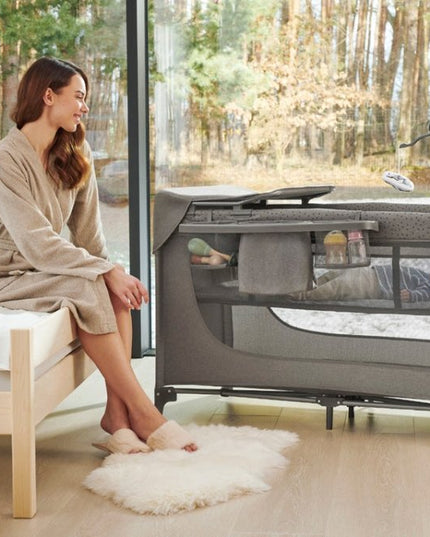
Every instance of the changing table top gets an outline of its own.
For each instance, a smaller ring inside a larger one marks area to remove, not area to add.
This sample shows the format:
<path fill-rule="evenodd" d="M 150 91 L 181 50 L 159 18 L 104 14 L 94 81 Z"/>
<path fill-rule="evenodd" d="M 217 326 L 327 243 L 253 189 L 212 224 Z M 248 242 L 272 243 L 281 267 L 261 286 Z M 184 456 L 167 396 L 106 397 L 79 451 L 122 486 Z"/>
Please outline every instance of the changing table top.
<path fill-rule="evenodd" d="M 191 204 L 213 204 L 227 206 L 234 206 L 244 204 L 255 204 L 269 200 L 288 200 L 295 199 L 306 201 L 312 198 L 330 193 L 335 188 L 329 185 L 286 188 L 282 188 L 261 193 L 253 190 L 232 185 L 218 185 L 213 186 L 170 188 L 158 192 L 155 198 L 154 215 L 154 241 L 153 252 L 157 251 L 170 236 L 181 222 Z"/>

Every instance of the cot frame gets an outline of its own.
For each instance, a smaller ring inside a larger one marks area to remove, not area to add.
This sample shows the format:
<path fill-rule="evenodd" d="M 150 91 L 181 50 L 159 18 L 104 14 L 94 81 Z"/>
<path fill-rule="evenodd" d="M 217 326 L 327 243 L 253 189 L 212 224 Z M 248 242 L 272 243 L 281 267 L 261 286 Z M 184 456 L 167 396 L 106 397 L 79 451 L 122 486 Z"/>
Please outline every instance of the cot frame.
<path fill-rule="evenodd" d="M 430 240 L 429 206 L 425 204 L 406 204 L 386 202 L 307 203 L 311 198 L 329 192 L 331 187 L 288 188 L 266 193 L 237 196 L 226 187 L 222 195 L 208 187 L 200 190 L 186 188 L 170 189 L 157 193 L 154 209 L 154 247 L 156 266 L 157 357 L 156 364 L 155 403 L 160 410 L 170 401 L 175 401 L 178 393 L 199 393 L 313 402 L 326 407 L 326 428 L 332 428 L 334 406 L 346 405 L 352 419 L 355 406 L 422 409 L 429 410 L 430 367 L 422 358 L 428 355 L 428 340 L 402 337 L 385 337 L 374 335 L 338 334 L 294 326 L 276 316 L 269 308 L 276 307 L 326 311 L 429 315 L 428 308 L 405 307 L 400 296 L 400 262 L 403 257 L 429 258 Z M 368 236 L 370 257 L 391 258 L 393 281 L 393 301 L 360 305 L 353 301 L 342 303 L 335 301 L 318 302 L 291 300 L 283 294 L 241 293 L 238 285 L 223 285 L 240 279 L 237 268 L 230 266 L 198 266 L 191 263 L 187 244 L 192 237 L 200 237 L 221 252 L 238 252 L 241 238 L 245 233 L 274 233 L 305 232 L 311 234 L 312 255 L 318 254 L 318 233 L 327 231 L 326 225 L 332 229 L 350 229 L 360 224 Z M 238 331 L 234 332 L 232 307 L 236 307 Z M 267 338 L 258 338 L 263 331 Z M 277 204 L 277 200 L 290 202 Z M 271 342 L 271 330 L 275 331 Z"/>
<path fill-rule="evenodd" d="M 95 370 L 95 366 L 83 350 L 78 340 L 75 322 L 67 308 L 63 308 L 45 317 L 29 328 L 10 329 L 10 391 L 0 391 L 0 435 L 11 435 L 12 453 L 12 474 L 13 518 L 32 518 L 37 511 L 36 492 L 36 426 L 45 417 Z M 67 346 L 67 354 L 35 379 L 35 364 L 43 364 Z"/>

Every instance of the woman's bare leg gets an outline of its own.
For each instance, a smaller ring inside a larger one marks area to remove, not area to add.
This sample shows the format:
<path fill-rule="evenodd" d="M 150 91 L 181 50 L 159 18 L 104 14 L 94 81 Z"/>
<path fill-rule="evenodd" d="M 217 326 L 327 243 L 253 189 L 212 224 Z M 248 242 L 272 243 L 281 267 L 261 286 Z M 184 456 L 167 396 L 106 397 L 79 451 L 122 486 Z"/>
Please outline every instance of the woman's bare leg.
<path fill-rule="evenodd" d="M 141 387 L 128 360 L 125 355 L 123 343 L 119 332 L 97 335 L 91 334 L 79 329 L 80 339 L 84 349 L 94 362 L 102 374 L 108 387 L 111 400 L 109 405 L 116 405 L 115 401 L 119 401 L 127 411 L 129 423 L 138 436 L 144 440 L 166 420 L 154 406 Z M 112 428 L 110 432 L 114 432 Z"/>
<path fill-rule="evenodd" d="M 101 427 L 107 432 L 112 434 L 117 430 L 123 428 L 130 428 L 130 423 L 127 408 L 121 399 L 110 388 L 106 383 L 107 401 L 105 412 L 101 420 Z M 128 360 L 131 360 L 132 332 L 131 315 L 129 309 L 124 307 L 121 301 L 115 295 L 110 294 L 111 300 L 116 318 L 118 329 L 124 348 L 124 353 Z"/>
<path fill-rule="evenodd" d="M 131 343 L 124 344 L 122 337 L 129 337 L 127 322 L 121 313 L 119 325 L 119 332 L 97 335 L 88 333 L 79 328 L 79 336 L 84 349 L 94 362 L 104 377 L 108 392 L 108 404 L 103 420 L 105 430 L 112 433 L 119 428 L 130 427 L 142 440 L 146 440 L 150 434 L 166 421 L 164 417 L 153 404 L 140 385 L 130 364 L 126 349 Z M 184 448 L 188 451 L 193 451 L 197 448 L 193 443 Z"/>

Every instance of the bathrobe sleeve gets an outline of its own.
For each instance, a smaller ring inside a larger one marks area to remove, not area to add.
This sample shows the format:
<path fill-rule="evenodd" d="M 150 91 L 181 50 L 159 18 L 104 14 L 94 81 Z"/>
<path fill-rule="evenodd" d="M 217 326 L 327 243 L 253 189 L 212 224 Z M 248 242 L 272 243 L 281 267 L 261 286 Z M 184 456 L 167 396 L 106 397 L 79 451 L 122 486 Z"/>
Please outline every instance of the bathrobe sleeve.
<path fill-rule="evenodd" d="M 75 245 L 55 232 L 50 222 L 39 207 L 33 194 L 31 182 L 25 169 L 10 155 L 6 159 L 4 152 L 0 164 L 0 217 L 18 251 L 34 269 L 51 274 L 77 276 L 94 280 L 100 275 L 112 269 L 114 265 L 105 259 L 92 254 L 84 248 Z M 96 239 L 97 247 L 89 241 L 93 251 L 104 256 L 104 252 L 98 233 Z M 87 235 L 91 235 L 93 229 L 89 229 Z"/>
<path fill-rule="evenodd" d="M 71 241 L 75 246 L 83 248 L 88 251 L 91 255 L 105 259 L 108 259 L 108 253 L 105 238 L 103 232 L 99 206 L 97 183 L 93 163 L 92 155 L 88 145 L 86 143 L 86 155 L 90 162 L 91 166 L 91 174 L 85 186 L 78 191 L 72 212 L 68 222 L 68 226 L 71 234 Z"/>

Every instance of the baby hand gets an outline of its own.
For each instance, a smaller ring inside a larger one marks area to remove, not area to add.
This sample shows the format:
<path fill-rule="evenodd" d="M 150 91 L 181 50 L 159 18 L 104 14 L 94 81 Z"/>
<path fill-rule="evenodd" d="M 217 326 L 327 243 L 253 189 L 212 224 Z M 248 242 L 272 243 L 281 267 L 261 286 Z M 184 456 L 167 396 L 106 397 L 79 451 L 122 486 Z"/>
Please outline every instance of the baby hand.
<path fill-rule="evenodd" d="M 409 302 L 410 300 L 410 294 L 409 290 L 405 289 L 401 289 L 400 291 L 400 295 L 401 301 L 405 302 Z"/>

